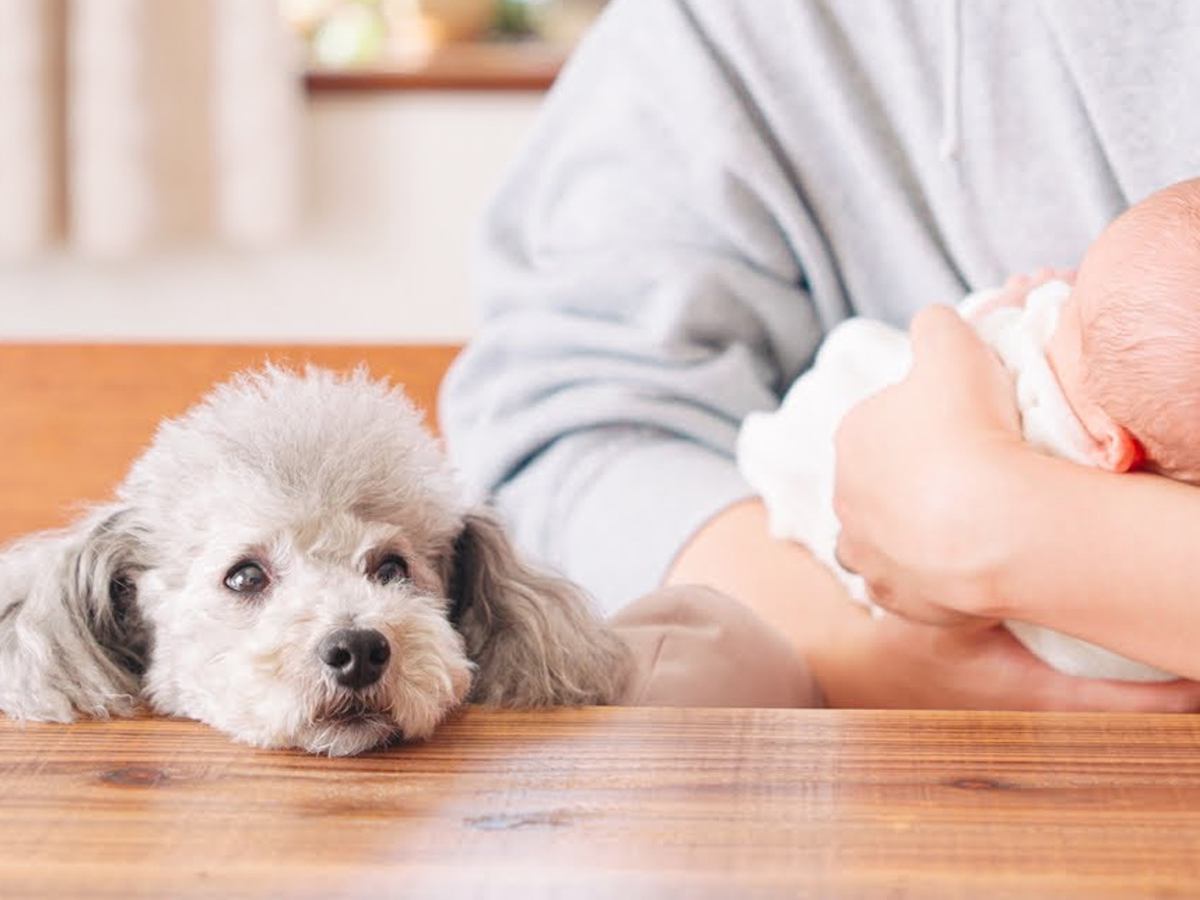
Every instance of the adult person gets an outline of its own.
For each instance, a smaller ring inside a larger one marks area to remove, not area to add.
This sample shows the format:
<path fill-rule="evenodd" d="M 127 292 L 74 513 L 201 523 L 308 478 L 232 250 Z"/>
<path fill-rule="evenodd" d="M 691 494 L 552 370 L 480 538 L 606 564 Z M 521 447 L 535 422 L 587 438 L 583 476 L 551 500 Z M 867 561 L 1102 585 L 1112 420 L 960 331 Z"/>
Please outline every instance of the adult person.
<path fill-rule="evenodd" d="M 837 705 L 1038 708 L 1189 709 L 1200 699 L 1196 685 L 1120 685 L 1067 678 L 1045 668 L 984 616 L 965 628 L 865 615 L 801 548 L 769 540 L 763 511 L 731 461 L 735 434 L 745 413 L 774 406 L 833 324 L 854 313 L 905 324 L 918 309 L 1040 266 L 1067 266 L 1127 202 L 1196 172 L 1200 125 L 1192 86 L 1200 76 L 1200 6 L 1149 0 L 1013 0 L 1003 5 L 926 0 L 614 0 L 549 96 L 539 126 L 487 217 L 477 273 L 485 321 L 447 381 L 442 413 L 452 455 L 476 490 L 492 494 L 523 546 L 589 588 L 611 611 L 664 585 L 705 584 L 753 610 L 807 658 L 829 703 Z M 859 537 L 857 564 L 886 557 L 889 536 Z M 854 495 L 863 510 L 878 502 L 878 481 Z M 903 516 L 893 509 L 889 525 L 904 531 Z"/>

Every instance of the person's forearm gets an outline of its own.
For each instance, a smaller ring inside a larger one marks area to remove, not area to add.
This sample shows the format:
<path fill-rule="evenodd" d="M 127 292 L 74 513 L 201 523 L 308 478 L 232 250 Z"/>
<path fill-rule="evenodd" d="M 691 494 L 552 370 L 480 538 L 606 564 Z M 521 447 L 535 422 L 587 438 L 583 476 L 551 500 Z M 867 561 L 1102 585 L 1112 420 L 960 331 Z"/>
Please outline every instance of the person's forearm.
<path fill-rule="evenodd" d="M 838 580 L 798 544 L 769 538 L 765 511 L 759 501 L 744 501 L 727 507 L 697 532 L 680 551 L 666 578 L 666 584 L 703 584 L 721 591 L 746 605 L 783 634 L 805 658 L 829 706 L 868 708 L 951 708 L 1163 711 L 1194 710 L 1199 699 L 1191 682 L 1168 685 L 1118 684 L 1074 678 L 1054 672 L 1029 654 L 1001 628 L 955 629 L 914 625 L 896 617 L 875 618 L 848 597 Z"/>
<path fill-rule="evenodd" d="M 986 615 L 1029 621 L 1082 637 L 1186 677 L 1200 678 L 1200 656 L 1194 646 L 1200 631 L 1200 605 L 1196 586 L 1200 568 L 1200 489 L 1151 475 L 1112 475 L 1033 453 L 1013 454 L 999 490 L 993 488 L 990 528 L 1002 552 L 994 571 L 980 574 L 989 587 L 976 593 L 987 606 L 973 611 Z"/>
<path fill-rule="evenodd" d="M 871 624 L 868 611 L 852 602 L 836 578 L 801 545 L 769 538 L 766 512 L 760 500 L 747 500 L 729 506 L 707 523 L 678 554 L 664 580 L 665 584 L 704 584 L 741 601 L 782 634 L 806 658 L 830 705 L 875 705 L 867 695 L 868 685 L 861 676 L 873 668 L 855 657 L 866 643 L 861 632 Z"/>

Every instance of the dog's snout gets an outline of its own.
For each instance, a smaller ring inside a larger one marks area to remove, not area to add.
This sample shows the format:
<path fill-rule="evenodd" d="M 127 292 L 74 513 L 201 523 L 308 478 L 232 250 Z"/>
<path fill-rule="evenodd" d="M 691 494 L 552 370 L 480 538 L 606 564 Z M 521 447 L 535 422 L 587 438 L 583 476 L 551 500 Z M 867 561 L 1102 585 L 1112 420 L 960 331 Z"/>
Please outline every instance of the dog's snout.
<path fill-rule="evenodd" d="M 390 646 L 383 634 L 373 629 L 339 629 L 326 636 L 318 647 L 318 657 L 332 671 L 338 684 L 351 689 L 365 688 L 377 682 L 386 668 L 390 657 Z"/>

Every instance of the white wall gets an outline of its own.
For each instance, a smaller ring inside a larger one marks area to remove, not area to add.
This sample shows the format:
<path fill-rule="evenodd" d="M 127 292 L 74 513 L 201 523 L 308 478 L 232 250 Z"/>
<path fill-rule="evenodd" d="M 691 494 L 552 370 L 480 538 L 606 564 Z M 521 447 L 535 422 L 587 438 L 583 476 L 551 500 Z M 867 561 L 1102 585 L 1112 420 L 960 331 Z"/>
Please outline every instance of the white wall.
<path fill-rule="evenodd" d="M 0 339 L 21 340 L 268 342 L 272 341 L 375 342 L 463 340 L 474 325 L 466 269 L 469 245 L 481 209 L 529 129 L 541 97 L 535 94 L 469 94 L 444 92 L 319 97 L 311 102 L 309 121 L 312 211 L 290 245 L 260 254 L 195 248 L 124 263 L 87 262 L 63 254 L 0 267 Z"/>

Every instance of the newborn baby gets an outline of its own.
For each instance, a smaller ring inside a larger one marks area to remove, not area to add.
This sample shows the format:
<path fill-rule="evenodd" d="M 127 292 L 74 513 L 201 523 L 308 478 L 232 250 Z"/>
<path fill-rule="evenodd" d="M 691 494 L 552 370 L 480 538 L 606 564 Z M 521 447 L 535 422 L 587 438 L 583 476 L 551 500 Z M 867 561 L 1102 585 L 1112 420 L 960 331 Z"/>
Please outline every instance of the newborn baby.
<path fill-rule="evenodd" d="M 1086 253 L 1074 285 L 1055 279 L 1037 279 L 1035 283 L 1014 279 L 1005 289 L 971 294 L 958 307 L 1011 372 L 1025 438 L 1044 452 L 1120 474 L 1138 468 L 1188 482 L 1200 482 L 1200 178 L 1172 185 L 1134 206 L 1112 222 Z M 840 576 L 854 599 L 870 604 L 863 581 L 838 566 L 834 555 L 839 526 L 833 511 L 834 437 L 840 419 L 853 405 L 904 377 L 910 365 L 910 347 L 905 333 L 877 321 L 850 319 L 830 332 L 811 369 L 795 381 L 776 413 L 753 413 L 744 421 L 738 444 L 738 464 L 744 476 L 764 499 L 773 536 L 799 541 Z M 1024 623 L 1007 622 L 1012 633 L 1039 658 L 1066 674 L 1136 681 L 1170 680 L 1175 676 L 1066 635 Z"/>

